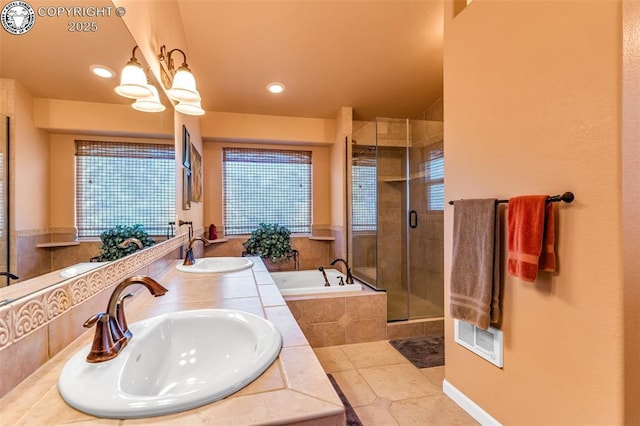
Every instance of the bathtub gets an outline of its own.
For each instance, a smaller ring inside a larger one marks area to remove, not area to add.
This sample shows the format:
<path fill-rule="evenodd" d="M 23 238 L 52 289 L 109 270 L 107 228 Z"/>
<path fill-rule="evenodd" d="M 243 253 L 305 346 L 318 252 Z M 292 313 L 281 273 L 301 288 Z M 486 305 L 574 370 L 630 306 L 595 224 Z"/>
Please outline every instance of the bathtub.
<path fill-rule="evenodd" d="M 299 295 L 315 293 L 329 293 L 351 291 L 362 291 L 362 285 L 356 281 L 352 284 L 346 284 L 346 276 L 335 269 L 325 269 L 330 286 L 326 287 L 323 275 L 321 271 L 315 269 L 313 270 L 279 272 L 273 272 L 270 274 L 283 296 L 294 295 Z M 344 279 L 345 285 L 338 285 L 340 275 Z"/>

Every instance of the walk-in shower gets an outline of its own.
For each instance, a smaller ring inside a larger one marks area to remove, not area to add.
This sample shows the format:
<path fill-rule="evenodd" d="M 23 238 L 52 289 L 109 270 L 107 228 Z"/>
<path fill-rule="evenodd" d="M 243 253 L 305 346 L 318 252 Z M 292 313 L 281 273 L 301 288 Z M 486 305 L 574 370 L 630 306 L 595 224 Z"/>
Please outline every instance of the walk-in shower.
<path fill-rule="evenodd" d="M 349 254 L 354 276 L 373 287 L 387 292 L 387 316 L 389 321 L 439 317 L 444 314 L 443 295 L 444 290 L 443 267 L 444 154 L 443 149 L 443 123 L 434 121 L 378 118 L 357 128 L 350 137 L 350 174 Z"/>

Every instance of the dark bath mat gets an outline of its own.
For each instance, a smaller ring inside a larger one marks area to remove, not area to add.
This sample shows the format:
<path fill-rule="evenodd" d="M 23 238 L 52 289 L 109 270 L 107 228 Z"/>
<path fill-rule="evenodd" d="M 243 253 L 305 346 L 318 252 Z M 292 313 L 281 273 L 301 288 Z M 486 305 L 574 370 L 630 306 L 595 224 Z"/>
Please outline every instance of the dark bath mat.
<path fill-rule="evenodd" d="M 444 365 L 444 338 L 441 336 L 422 336 L 420 337 L 415 337 L 402 339 L 390 340 L 389 343 L 414 365 L 418 368 L 426 368 Z"/>
<path fill-rule="evenodd" d="M 329 379 L 345 407 L 346 421 L 346 426 L 361 426 L 363 425 L 350 403 L 331 374 L 327 374 Z"/>

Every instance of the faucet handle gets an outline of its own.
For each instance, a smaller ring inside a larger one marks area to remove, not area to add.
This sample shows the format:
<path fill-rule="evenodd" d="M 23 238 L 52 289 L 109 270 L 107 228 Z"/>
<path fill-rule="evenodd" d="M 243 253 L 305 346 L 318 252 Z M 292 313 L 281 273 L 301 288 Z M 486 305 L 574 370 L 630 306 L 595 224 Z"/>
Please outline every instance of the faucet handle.
<path fill-rule="evenodd" d="M 108 313 L 102 312 L 91 316 L 83 325 L 86 329 L 96 325 L 96 331 L 91 349 L 86 358 L 87 362 L 94 363 L 104 361 L 115 357 L 122 348 L 127 343 L 126 339 L 114 341 L 112 333 L 112 328 L 114 321 Z"/>
<path fill-rule="evenodd" d="M 91 328 L 99 322 L 103 322 L 107 321 L 108 323 L 108 318 L 105 319 L 105 316 L 108 317 L 108 314 L 104 312 L 101 312 L 94 315 L 88 319 L 83 323 L 83 327 L 87 328 Z"/>
<path fill-rule="evenodd" d="M 341 286 L 345 285 L 345 283 L 343 277 L 344 276 L 340 276 L 338 277 L 339 279 L 338 285 Z"/>
<path fill-rule="evenodd" d="M 124 300 L 128 298 L 133 297 L 133 293 L 129 293 L 124 295 L 119 298 L 116 304 L 116 319 L 124 336 L 128 339 L 131 339 L 132 334 L 128 327 L 125 316 L 124 305 Z"/>

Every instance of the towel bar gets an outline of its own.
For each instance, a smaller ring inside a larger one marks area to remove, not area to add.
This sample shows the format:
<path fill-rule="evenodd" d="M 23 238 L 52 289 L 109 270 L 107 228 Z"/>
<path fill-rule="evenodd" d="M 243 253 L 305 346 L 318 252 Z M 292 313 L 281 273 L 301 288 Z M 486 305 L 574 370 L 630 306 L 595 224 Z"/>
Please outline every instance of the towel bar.
<path fill-rule="evenodd" d="M 573 193 L 571 192 L 566 192 L 561 195 L 559 195 L 551 196 L 547 198 L 547 202 L 558 202 L 563 201 L 561 202 L 571 203 L 574 199 L 575 198 Z M 505 200 L 496 200 L 496 203 L 499 204 L 508 203 L 509 199 Z M 455 202 L 452 200 L 448 202 L 452 206 Z"/>

